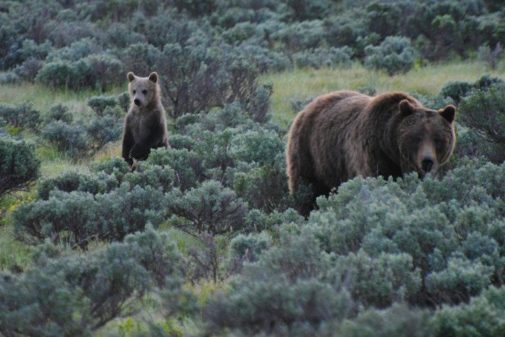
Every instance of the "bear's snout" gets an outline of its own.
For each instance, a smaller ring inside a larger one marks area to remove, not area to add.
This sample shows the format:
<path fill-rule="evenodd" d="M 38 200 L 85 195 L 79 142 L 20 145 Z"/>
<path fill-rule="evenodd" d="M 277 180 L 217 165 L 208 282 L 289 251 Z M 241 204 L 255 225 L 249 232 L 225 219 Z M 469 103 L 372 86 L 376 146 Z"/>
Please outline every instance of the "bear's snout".
<path fill-rule="evenodd" d="M 138 99 L 134 99 L 134 103 L 135 105 L 140 106 L 141 105 L 141 101 Z"/>
<path fill-rule="evenodd" d="M 429 158 L 427 157 L 423 159 L 421 163 L 421 169 L 422 169 L 424 173 L 428 173 L 432 170 L 433 166 L 434 163 L 432 158 Z"/>

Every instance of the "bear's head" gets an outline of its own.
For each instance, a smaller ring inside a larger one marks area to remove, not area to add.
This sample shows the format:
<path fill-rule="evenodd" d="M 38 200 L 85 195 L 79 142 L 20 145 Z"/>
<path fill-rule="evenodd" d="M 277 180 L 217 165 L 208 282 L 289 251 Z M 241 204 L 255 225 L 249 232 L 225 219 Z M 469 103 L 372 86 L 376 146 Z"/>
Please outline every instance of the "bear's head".
<path fill-rule="evenodd" d="M 158 99 L 160 90 L 158 80 L 158 75 L 156 72 L 152 72 L 148 77 L 140 77 L 136 76 L 133 72 L 129 72 L 127 76 L 129 83 L 128 89 L 132 104 L 140 108 L 145 107 L 153 103 L 156 103 Z"/>
<path fill-rule="evenodd" d="M 449 105 L 442 109 L 438 110 L 432 110 L 404 99 L 399 104 L 400 113 L 402 118 L 398 129 L 397 140 L 398 140 L 402 172 L 406 172 L 415 171 L 422 177 L 428 174 L 435 174 L 440 166 L 447 162 L 452 154 L 456 143 L 455 126 L 455 117 L 456 109 L 453 105 Z"/>

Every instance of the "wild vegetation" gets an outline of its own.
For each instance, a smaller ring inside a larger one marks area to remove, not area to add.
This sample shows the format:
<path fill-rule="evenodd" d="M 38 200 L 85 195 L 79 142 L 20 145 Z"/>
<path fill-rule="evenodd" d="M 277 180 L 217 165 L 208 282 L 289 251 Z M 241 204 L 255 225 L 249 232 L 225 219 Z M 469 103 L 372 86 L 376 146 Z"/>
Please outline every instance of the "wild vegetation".
<path fill-rule="evenodd" d="M 505 40 L 505 14 L 502 1 L 399 1 L 193 0 L 35 1 L 5 1 L 0 4 L 0 311 L 0 336 L 293 336 L 503 336 L 505 329 L 505 194 L 505 64 L 501 53 Z M 299 197 L 288 196 L 284 156 L 286 130 L 293 117 L 312 97 L 336 89 L 354 89 L 368 94 L 403 89 L 434 109 L 453 103 L 458 106 L 458 143 L 454 157 L 439 176 L 421 180 L 412 174 L 395 181 L 385 178 L 356 178 L 342 185 L 336 193 L 318 199 L 319 208 L 306 219 L 292 209 Z M 133 171 L 119 156 L 122 121 L 129 104 L 126 75 L 129 70 L 145 77 L 150 71 L 158 71 L 169 119 L 170 149 L 157 149 Z"/>

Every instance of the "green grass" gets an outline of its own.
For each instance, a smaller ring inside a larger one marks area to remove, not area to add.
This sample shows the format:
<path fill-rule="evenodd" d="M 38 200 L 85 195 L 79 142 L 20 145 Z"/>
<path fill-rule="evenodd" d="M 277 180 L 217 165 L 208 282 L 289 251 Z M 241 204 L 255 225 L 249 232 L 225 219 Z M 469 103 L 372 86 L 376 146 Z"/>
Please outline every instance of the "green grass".
<path fill-rule="evenodd" d="M 13 271 L 26 268 L 31 263 L 32 255 L 32 247 L 15 239 L 14 228 L 10 223 L 11 222 L 10 218 L 13 210 L 20 205 L 34 199 L 34 187 L 32 183 L 32 186 L 27 186 L 27 190 L 17 190 L 0 196 L 0 270 L 9 270 Z"/>
<path fill-rule="evenodd" d="M 123 88 L 112 88 L 109 92 L 105 93 L 95 90 L 86 90 L 77 92 L 69 90 L 57 90 L 36 84 L 25 83 L 18 85 L 0 85 L 0 103 L 20 104 L 27 102 L 32 103 L 34 107 L 43 113 L 47 112 L 51 107 L 57 104 L 62 103 L 68 106 L 76 115 L 86 114 L 92 111 L 87 105 L 87 101 L 91 96 L 106 95 L 116 95 L 126 90 L 126 86 Z"/>
<path fill-rule="evenodd" d="M 362 88 L 373 88 L 379 93 L 387 91 L 402 91 L 427 95 L 436 95 L 446 82 L 453 81 L 474 81 L 486 74 L 503 77 L 505 76 L 505 63 L 500 64 L 497 70 L 491 72 L 482 62 L 472 61 L 460 61 L 442 64 L 436 64 L 414 69 L 407 73 L 390 77 L 383 72 L 371 71 L 357 64 L 348 69 L 299 69 L 289 72 L 263 75 L 260 82 L 273 84 L 273 94 L 271 100 L 271 108 L 275 122 L 286 128 L 297 113 L 292 110 L 291 101 L 295 99 L 304 99 L 314 97 L 331 91 L 345 89 L 358 90 Z"/>

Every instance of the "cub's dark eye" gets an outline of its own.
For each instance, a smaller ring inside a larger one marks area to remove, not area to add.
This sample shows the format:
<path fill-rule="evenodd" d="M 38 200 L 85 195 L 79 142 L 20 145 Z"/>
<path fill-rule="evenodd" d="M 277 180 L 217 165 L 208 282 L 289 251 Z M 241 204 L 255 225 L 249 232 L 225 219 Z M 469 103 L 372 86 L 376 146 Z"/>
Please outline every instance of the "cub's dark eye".
<path fill-rule="evenodd" d="M 142 92 L 145 96 L 147 94 L 147 90 L 143 90 Z"/>
<path fill-rule="evenodd" d="M 136 90 L 133 90 L 133 94 L 136 94 Z"/>

